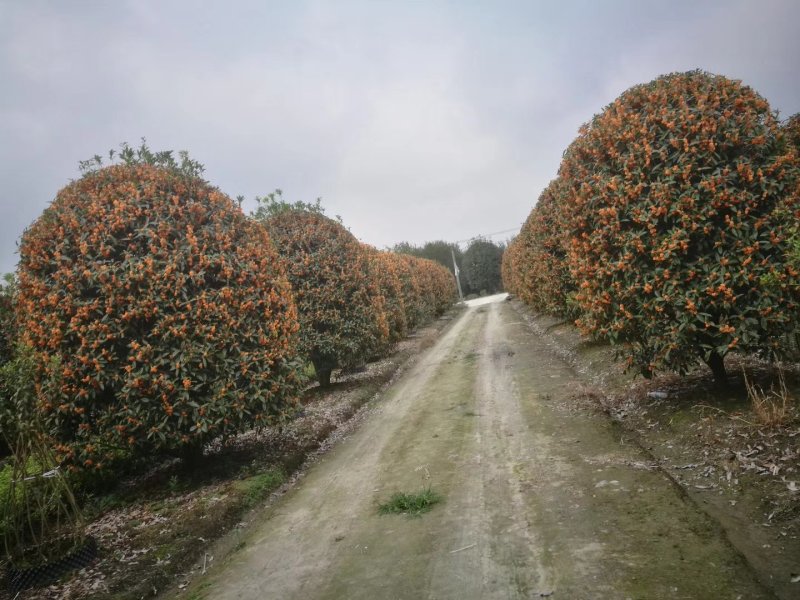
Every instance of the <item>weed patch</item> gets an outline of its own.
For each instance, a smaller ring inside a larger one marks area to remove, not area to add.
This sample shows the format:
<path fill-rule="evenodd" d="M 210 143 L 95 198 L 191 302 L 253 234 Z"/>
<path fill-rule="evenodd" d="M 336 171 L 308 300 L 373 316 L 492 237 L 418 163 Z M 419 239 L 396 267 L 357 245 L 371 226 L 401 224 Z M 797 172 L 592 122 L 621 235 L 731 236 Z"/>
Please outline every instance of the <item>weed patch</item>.
<path fill-rule="evenodd" d="M 777 389 L 773 386 L 767 391 L 748 380 L 747 375 L 743 368 L 744 382 L 757 424 L 767 427 L 775 427 L 786 426 L 794 420 L 793 405 L 793 400 L 787 388 L 783 372 L 779 370 L 779 379 Z"/>
<path fill-rule="evenodd" d="M 265 498 L 270 493 L 284 483 L 286 478 L 282 469 L 278 468 L 274 468 L 262 473 L 251 477 L 241 481 L 241 485 L 244 490 L 244 501 L 249 506 L 253 506 Z"/>
<path fill-rule="evenodd" d="M 409 516 L 418 516 L 431 510 L 433 506 L 439 503 L 443 500 L 442 496 L 429 487 L 419 492 L 412 494 L 397 492 L 385 503 L 379 505 L 379 514 L 405 514 Z"/>
<path fill-rule="evenodd" d="M 465 362 L 469 364 L 474 364 L 477 360 L 479 355 L 475 352 L 468 352 L 464 357 Z"/>

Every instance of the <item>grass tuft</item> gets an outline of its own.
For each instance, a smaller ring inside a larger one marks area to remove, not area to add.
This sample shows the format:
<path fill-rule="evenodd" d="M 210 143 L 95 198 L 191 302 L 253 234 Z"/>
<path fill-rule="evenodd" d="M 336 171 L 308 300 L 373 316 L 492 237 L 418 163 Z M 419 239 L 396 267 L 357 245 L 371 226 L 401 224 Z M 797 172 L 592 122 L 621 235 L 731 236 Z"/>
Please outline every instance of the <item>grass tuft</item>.
<path fill-rule="evenodd" d="M 430 510 L 436 504 L 442 501 L 443 497 L 429 487 L 417 493 L 412 494 L 397 492 L 393 494 L 389 500 L 378 507 L 380 514 L 405 514 L 409 516 L 418 516 Z"/>
<path fill-rule="evenodd" d="M 786 426 L 794 419 L 793 400 L 787 388 L 782 370 L 779 370 L 779 376 L 778 387 L 772 386 L 766 391 L 748 380 L 746 373 L 743 368 L 744 383 L 758 424 L 768 427 Z"/>
<path fill-rule="evenodd" d="M 269 494 L 285 482 L 286 477 L 282 469 L 278 468 L 273 468 L 263 473 L 258 474 L 237 482 L 236 486 L 245 493 L 243 494 L 245 505 L 253 507 L 269 496 Z"/>

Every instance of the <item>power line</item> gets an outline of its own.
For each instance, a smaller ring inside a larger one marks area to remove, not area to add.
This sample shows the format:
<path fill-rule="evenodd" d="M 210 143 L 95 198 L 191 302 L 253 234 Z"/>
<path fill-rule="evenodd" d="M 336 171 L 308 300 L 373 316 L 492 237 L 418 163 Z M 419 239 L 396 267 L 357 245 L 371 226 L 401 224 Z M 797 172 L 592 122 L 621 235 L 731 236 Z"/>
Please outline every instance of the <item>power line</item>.
<path fill-rule="evenodd" d="M 495 232 L 486 234 L 480 234 L 464 239 L 455 241 L 454 243 L 457 244 L 470 241 L 482 237 L 490 237 L 496 235 L 518 231 L 522 225 L 522 223 L 517 227 L 513 228 Z"/>

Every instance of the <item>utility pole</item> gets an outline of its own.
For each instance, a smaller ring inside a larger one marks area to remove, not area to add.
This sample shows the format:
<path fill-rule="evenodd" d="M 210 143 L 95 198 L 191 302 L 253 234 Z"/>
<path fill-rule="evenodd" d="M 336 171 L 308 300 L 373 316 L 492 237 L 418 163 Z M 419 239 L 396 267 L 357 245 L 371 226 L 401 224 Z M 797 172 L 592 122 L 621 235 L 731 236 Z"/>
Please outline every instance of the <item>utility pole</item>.
<path fill-rule="evenodd" d="M 464 301 L 460 280 L 459 270 L 457 265 L 455 256 L 453 248 L 451 246 L 451 254 L 453 262 L 454 270 L 458 291 L 460 303 Z"/>

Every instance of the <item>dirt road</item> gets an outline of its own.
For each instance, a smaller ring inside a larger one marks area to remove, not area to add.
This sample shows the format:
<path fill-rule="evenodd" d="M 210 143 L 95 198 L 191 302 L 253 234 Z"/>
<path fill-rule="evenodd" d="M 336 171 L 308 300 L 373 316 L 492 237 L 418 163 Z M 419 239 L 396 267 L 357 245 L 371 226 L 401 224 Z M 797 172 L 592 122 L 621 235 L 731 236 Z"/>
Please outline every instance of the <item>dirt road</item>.
<path fill-rule="evenodd" d="M 316 464 L 298 486 L 268 510 L 262 523 L 251 528 L 237 550 L 189 588 L 190 597 L 221 599 L 447 599 L 540 598 L 586 599 L 663 598 L 741 599 L 772 598 L 714 524 L 607 421 L 574 399 L 582 380 L 529 331 L 509 303 L 495 302 L 469 308 L 439 341 L 376 404 L 374 410 L 355 433 Z M 395 491 L 417 491 L 430 485 L 445 501 L 420 518 L 378 514 L 377 506 Z"/>

